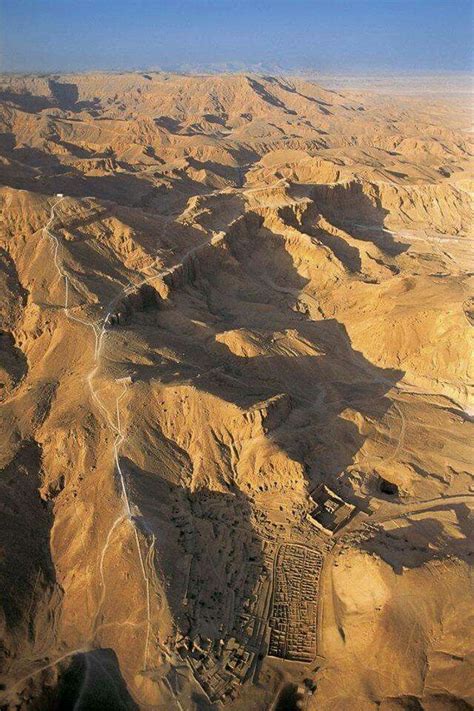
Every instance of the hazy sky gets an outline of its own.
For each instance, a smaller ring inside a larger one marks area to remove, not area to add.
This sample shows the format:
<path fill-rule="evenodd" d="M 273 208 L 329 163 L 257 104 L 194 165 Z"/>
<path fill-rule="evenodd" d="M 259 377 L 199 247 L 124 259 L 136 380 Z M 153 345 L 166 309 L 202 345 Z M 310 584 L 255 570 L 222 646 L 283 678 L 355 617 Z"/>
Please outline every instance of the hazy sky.
<path fill-rule="evenodd" d="M 473 0 L 0 0 L 0 71 L 68 71 L 100 68 L 114 70 L 156 68 L 181 68 L 232 63 L 243 66 L 276 65 L 285 69 L 310 68 L 325 72 L 346 72 L 363 73 L 468 71 L 472 69 Z"/>

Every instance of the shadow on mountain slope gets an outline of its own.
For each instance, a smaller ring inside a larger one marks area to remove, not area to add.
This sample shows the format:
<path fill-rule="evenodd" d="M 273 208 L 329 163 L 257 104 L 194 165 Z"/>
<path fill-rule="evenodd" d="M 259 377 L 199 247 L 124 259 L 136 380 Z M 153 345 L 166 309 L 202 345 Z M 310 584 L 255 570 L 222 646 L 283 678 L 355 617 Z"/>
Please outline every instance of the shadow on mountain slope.
<path fill-rule="evenodd" d="M 153 309 L 134 316 L 126 329 L 136 333 L 135 340 L 145 345 L 150 357 L 149 364 L 130 363 L 139 381 L 155 379 L 170 385 L 185 383 L 235 405 L 247 412 L 269 399 L 283 395 L 289 404 L 281 418 L 268 423 L 266 437 L 286 451 L 290 458 L 301 463 L 311 486 L 322 480 L 333 482 L 351 463 L 366 439 L 353 420 L 341 415 L 349 407 L 366 419 L 380 420 L 391 406 L 391 400 L 384 395 L 403 377 L 403 371 L 380 368 L 372 364 L 353 348 L 345 327 L 335 319 L 312 320 L 308 315 L 297 310 L 298 294 L 309 281 L 295 270 L 294 259 L 288 252 L 284 240 L 259 228 L 259 220 L 254 217 L 245 221 L 226 243 L 226 249 L 208 249 L 198 255 L 183 275 L 181 283 L 172 286 L 170 300 L 164 302 L 162 309 Z M 281 293 L 270 285 L 275 281 L 286 286 L 288 293 Z"/>
<path fill-rule="evenodd" d="M 239 619 L 245 613 L 246 601 L 256 587 L 263 565 L 261 543 L 253 528 L 251 507 L 246 497 L 233 482 L 228 482 L 228 492 L 214 491 L 204 488 L 192 491 L 186 484 L 186 477 L 191 474 L 192 465 L 185 452 L 177 453 L 183 469 L 181 481 L 172 481 L 174 464 L 169 461 L 170 453 L 180 449 L 170 442 L 157 430 L 154 443 L 153 470 L 147 470 L 126 457 L 121 458 L 121 465 L 126 477 L 131 499 L 140 512 L 135 514 L 135 524 L 149 540 L 154 535 L 158 568 L 166 580 L 171 583 L 167 588 L 167 600 L 180 633 L 194 639 L 199 636 L 217 640 L 222 637 L 243 635 Z M 223 451 L 224 460 L 228 455 Z"/>
<path fill-rule="evenodd" d="M 404 568 L 418 568 L 431 561 L 444 559 L 449 556 L 468 562 L 472 560 L 473 553 L 471 544 L 472 532 L 472 524 L 470 520 L 471 511 L 466 504 L 457 504 L 451 505 L 447 502 L 435 505 L 427 511 L 423 517 L 403 519 L 395 529 L 387 530 L 382 526 L 377 527 L 361 544 L 362 549 L 371 553 L 375 553 L 392 566 L 396 573 L 402 574 Z M 442 516 L 451 511 L 455 514 L 456 523 L 452 522 L 451 527 L 456 526 L 460 535 L 455 537 L 448 532 L 443 524 Z M 437 513 L 442 515 L 439 520 L 435 517 Z"/>
<path fill-rule="evenodd" d="M 64 711 L 72 709 L 76 711 L 138 711 L 139 707 L 132 698 L 123 679 L 115 652 L 111 649 L 98 649 L 74 655 L 66 668 L 60 672 L 57 686 L 53 688 L 46 686 L 40 698 L 30 704 L 31 711 Z"/>
<path fill-rule="evenodd" d="M 79 97 L 79 92 L 78 87 L 75 83 L 59 82 L 51 78 L 48 82 L 48 87 L 50 91 L 50 95 L 35 95 L 28 91 L 20 92 L 16 92 L 6 89 L 0 92 L 0 100 L 13 105 L 16 108 L 28 113 L 37 113 L 49 109 L 58 109 L 75 112 L 97 110 L 100 106 L 100 100 L 97 98 L 91 101 L 78 101 Z"/>
<path fill-rule="evenodd" d="M 56 578 L 50 551 L 50 534 L 53 523 L 52 513 L 46 502 L 40 498 L 39 489 L 42 485 L 41 466 L 41 451 L 39 445 L 33 441 L 24 442 L 12 461 L 0 473 L 0 500 L 2 504 L 2 524 L 0 528 L 0 580 L 2 592 L 2 605 L 6 620 L 6 626 L 11 630 L 24 623 L 31 624 L 37 605 L 46 591 L 54 586 Z"/>
<path fill-rule="evenodd" d="M 390 233 L 385 230 L 384 221 L 389 212 L 383 205 L 377 184 L 367 184 L 370 191 L 370 197 L 364 190 L 364 185 L 356 180 L 351 182 L 332 185 L 315 185 L 311 191 L 311 197 L 314 201 L 315 206 L 332 224 L 341 229 L 357 229 L 357 238 L 372 242 L 391 256 L 398 256 L 407 250 L 409 245 L 395 241 Z"/>

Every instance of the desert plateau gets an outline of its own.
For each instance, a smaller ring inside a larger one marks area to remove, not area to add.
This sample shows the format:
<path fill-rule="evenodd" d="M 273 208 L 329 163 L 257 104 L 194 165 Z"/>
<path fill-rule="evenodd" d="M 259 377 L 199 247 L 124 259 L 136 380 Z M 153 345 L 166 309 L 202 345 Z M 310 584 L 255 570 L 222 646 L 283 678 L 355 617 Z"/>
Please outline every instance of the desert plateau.
<path fill-rule="evenodd" d="M 0 704 L 2 711 L 467 711 L 474 707 L 472 560 L 473 455 L 472 342 L 472 87 L 461 78 L 364 82 L 246 73 L 133 72 L 3 74 L 0 79 Z"/>

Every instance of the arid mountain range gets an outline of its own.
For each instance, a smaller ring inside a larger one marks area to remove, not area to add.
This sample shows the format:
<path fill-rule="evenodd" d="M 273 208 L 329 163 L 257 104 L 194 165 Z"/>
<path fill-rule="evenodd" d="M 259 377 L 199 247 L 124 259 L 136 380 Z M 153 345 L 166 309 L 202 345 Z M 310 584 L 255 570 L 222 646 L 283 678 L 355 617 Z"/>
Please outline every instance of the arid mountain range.
<path fill-rule="evenodd" d="M 10 711 L 153 709 L 164 711 L 296 711 L 466 711 L 474 702 L 472 679 L 472 402 L 469 389 L 472 346 L 472 167 L 470 102 L 439 93 L 397 93 L 325 88 L 310 80 L 254 75 L 98 74 L 0 77 L 0 440 L 0 708 Z"/>

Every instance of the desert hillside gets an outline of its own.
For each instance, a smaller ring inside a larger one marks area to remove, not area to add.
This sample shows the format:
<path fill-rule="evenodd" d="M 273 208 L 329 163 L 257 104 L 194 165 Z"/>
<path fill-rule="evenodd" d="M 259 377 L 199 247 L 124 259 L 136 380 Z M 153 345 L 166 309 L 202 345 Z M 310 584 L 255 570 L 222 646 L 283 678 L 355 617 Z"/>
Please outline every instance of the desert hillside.
<path fill-rule="evenodd" d="M 472 145 L 469 105 L 441 93 L 396 93 L 321 86 L 315 81 L 258 75 L 183 75 L 132 73 L 0 77 L 0 589 L 0 707 L 6 711 L 121 709 L 263 711 L 463 711 L 472 708 L 472 501 L 472 322 Z"/>

